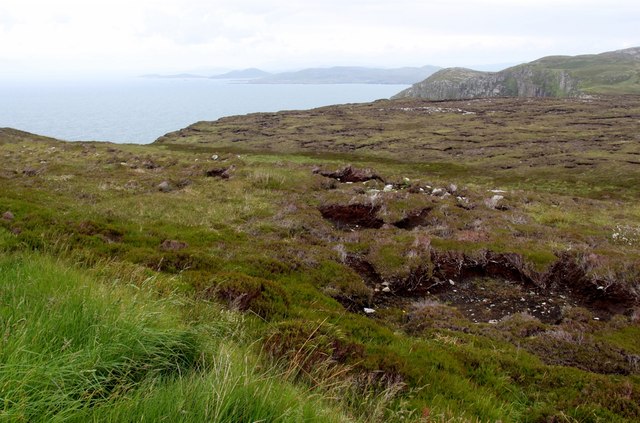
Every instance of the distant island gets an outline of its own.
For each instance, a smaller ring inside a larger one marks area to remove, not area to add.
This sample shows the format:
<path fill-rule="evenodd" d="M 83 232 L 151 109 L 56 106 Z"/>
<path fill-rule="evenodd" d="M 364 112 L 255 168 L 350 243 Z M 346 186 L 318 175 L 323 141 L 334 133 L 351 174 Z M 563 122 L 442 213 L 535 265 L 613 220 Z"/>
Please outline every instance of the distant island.
<path fill-rule="evenodd" d="M 349 67 L 345 66 L 325 68 L 311 68 L 302 70 L 295 72 L 288 72 L 280 73 L 249 81 L 250 83 L 261 84 L 344 84 L 349 83 L 372 84 L 411 84 L 428 77 L 437 71 L 442 68 L 435 66 L 428 65 L 421 67 L 407 67 L 390 69 L 359 67 Z"/>
<path fill-rule="evenodd" d="M 144 78 L 182 79 L 195 78 L 206 78 L 220 80 L 226 79 L 255 84 L 389 84 L 408 85 L 413 84 L 426 78 L 442 68 L 430 65 L 421 67 L 407 67 L 386 69 L 377 68 L 341 66 L 325 68 L 311 68 L 298 71 L 277 73 L 272 73 L 256 68 L 251 68 L 240 70 L 235 70 L 221 74 L 210 76 L 183 73 L 172 75 L 161 75 L 157 74 L 143 75 Z"/>
<path fill-rule="evenodd" d="M 263 70 L 255 68 L 247 68 L 249 69 L 236 70 L 221 74 L 212 76 L 209 78 L 214 79 L 252 79 L 266 77 L 271 76 L 272 74 Z"/>

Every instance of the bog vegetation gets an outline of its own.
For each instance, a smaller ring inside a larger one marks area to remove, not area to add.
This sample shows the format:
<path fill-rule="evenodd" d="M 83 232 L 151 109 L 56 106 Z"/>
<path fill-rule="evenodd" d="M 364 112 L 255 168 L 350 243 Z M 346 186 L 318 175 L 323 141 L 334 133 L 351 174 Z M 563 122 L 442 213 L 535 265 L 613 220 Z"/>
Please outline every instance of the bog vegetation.
<path fill-rule="evenodd" d="M 274 114 L 258 114 L 193 125 L 147 146 L 62 142 L 8 129 L 0 130 L 0 337 L 0 420 L 17 421 L 576 421 L 637 421 L 640 417 L 640 271 L 639 142 L 640 98 L 634 96 L 583 100 L 482 100 L 432 103 L 417 101 L 380 102 Z"/>

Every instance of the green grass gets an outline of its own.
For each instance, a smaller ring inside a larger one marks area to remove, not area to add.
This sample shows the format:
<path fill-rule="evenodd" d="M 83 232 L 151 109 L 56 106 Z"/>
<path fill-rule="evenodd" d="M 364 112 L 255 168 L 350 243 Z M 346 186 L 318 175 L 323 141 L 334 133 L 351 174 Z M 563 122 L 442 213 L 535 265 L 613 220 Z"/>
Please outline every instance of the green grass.
<path fill-rule="evenodd" d="M 301 422 L 344 421 L 348 418 L 334 407 L 323 404 L 321 398 L 307 393 L 269 371 L 260 370 L 255 359 L 244 350 L 225 339 L 212 339 L 183 323 L 180 311 L 170 298 L 154 299 L 147 292 L 107 281 L 100 282 L 85 272 L 71 269 L 68 264 L 34 254 L 27 254 L 0 258 L 0 282 L 2 347 L 0 351 L 0 421 L 110 421 L 251 422 L 256 421 Z M 223 334 L 232 328 L 217 328 Z"/>

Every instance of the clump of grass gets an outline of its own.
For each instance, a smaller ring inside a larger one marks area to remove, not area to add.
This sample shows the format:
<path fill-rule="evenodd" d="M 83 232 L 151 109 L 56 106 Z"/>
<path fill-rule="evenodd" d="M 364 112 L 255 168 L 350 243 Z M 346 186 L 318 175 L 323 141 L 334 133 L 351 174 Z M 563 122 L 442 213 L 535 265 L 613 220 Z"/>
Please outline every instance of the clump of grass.
<path fill-rule="evenodd" d="M 267 171 L 256 171 L 250 175 L 250 179 L 252 184 L 255 188 L 269 190 L 277 190 L 282 189 L 286 186 L 284 177 L 275 174 Z"/>
<path fill-rule="evenodd" d="M 0 351 L 0 365 L 2 369 L 4 408 L 3 413 L 12 419 L 47 420 L 124 396 L 145 379 L 156 379 L 189 371 L 198 367 L 200 351 L 195 333 L 168 321 L 170 315 L 160 303 L 155 304 L 155 310 L 146 310 L 137 303 L 141 300 L 135 296 L 128 297 L 96 284 L 50 260 L 31 255 L 26 259 L 4 259 L 0 264 L 3 346 Z"/>
<path fill-rule="evenodd" d="M 215 422 L 246 421 L 313 422 L 350 421 L 340 409 L 326 405 L 321 399 L 302 391 L 270 370 L 256 371 L 258 361 L 244 349 L 224 339 L 218 339 L 217 347 L 193 326 L 189 329 L 181 323 L 180 314 L 173 301 L 152 299 L 145 291 L 127 286 L 98 283 L 85 272 L 80 272 L 46 257 L 31 254 L 0 259 L 0 335 L 0 384 L 1 390 L 0 421 L 138 421 Z"/>

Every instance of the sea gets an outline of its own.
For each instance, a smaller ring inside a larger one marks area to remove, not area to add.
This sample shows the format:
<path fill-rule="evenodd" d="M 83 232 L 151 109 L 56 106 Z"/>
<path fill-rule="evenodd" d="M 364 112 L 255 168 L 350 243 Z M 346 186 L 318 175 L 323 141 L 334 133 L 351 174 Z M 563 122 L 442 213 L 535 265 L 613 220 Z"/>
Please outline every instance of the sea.
<path fill-rule="evenodd" d="M 198 121 L 212 121 L 226 116 L 252 113 L 307 109 L 336 104 L 368 102 L 389 97 L 406 88 L 406 85 L 349 84 L 295 85 L 249 84 L 236 81 L 190 78 L 143 78 L 139 77 L 113 80 L 48 81 L 26 81 L 0 82 L 0 127 L 8 127 L 69 141 L 106 141 L 118 143 L 146 144 L 169 132 L 183 128 Z"/>

